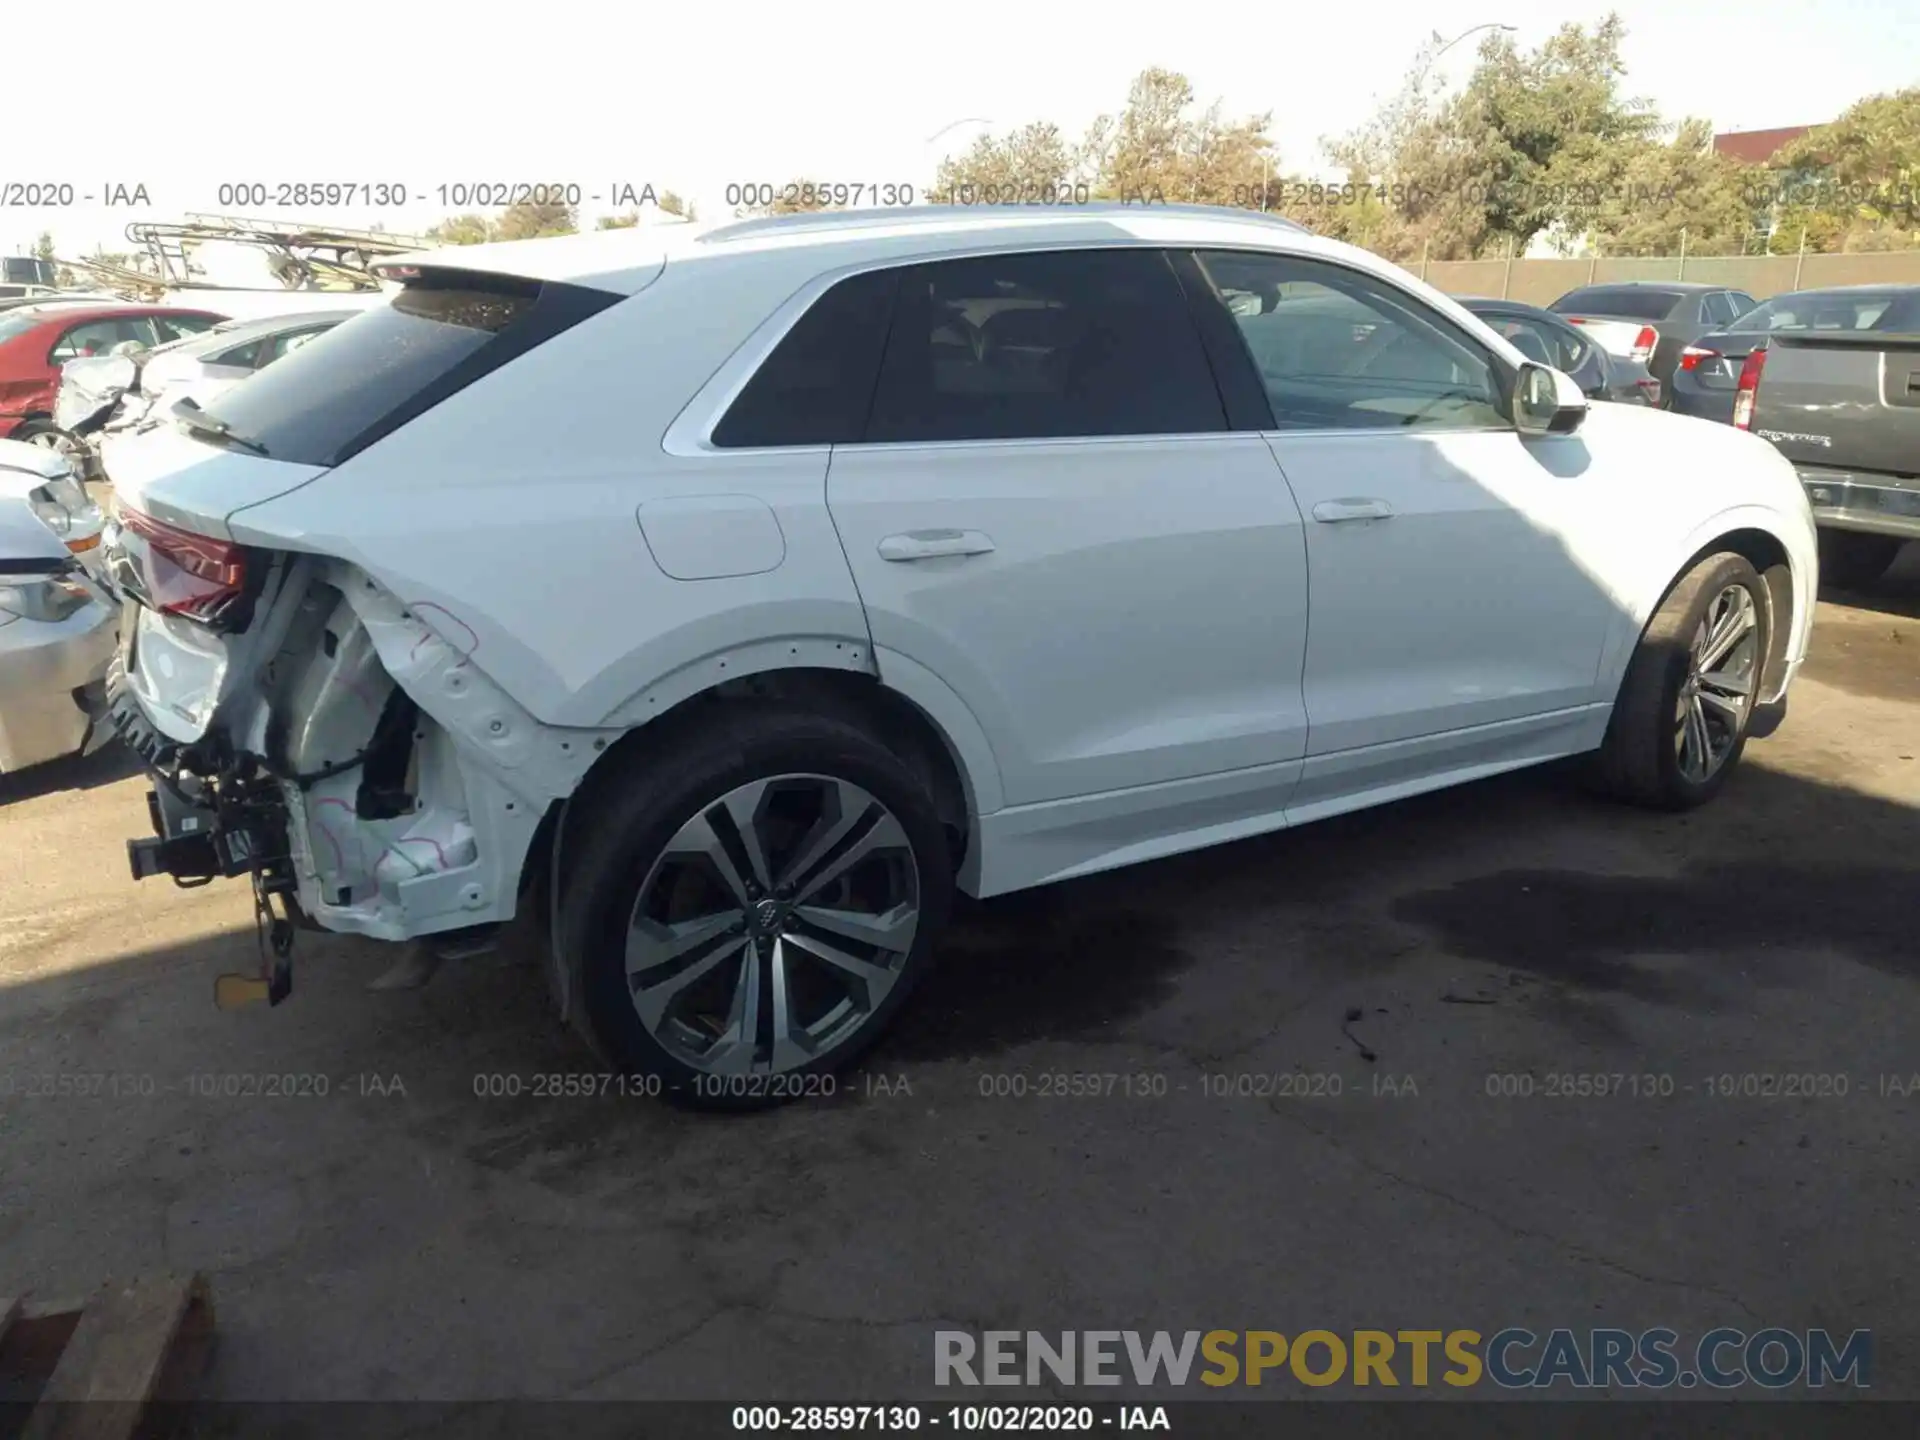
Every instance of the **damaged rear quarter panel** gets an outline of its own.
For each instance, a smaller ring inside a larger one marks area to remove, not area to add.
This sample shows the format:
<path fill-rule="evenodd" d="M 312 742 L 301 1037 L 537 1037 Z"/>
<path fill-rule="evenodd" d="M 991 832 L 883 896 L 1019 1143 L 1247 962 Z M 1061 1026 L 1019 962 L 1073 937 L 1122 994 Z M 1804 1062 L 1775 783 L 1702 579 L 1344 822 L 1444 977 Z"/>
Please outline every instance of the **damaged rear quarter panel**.
<path fill-rule="evenodd" d="M 662 449 L 661 437 L 689 399 L 792 289 L 792 281 L 765 267 L 742 268 L 738 284 L 676 284 L 677 260 L 652 285 L 487 375 L 341 465 L 291 491 L 232 513 L 228 526 L 241 543 L 324 554 L 354 565 L 416 613 L 535 721 L 557 728 L 628 727 L 662 710 L 677 696 L 768 666 L 828 663 L 871 670 L 865 615 L 825 504 L 826 450 L 675 456 Z M 670 502 L 683 511 L 705 495 L 736 509 L 746 496 L 770 510 L 785 545 L 779 563 L 754 575 L 675 580 L 656 561 L 639 524 L 642 506 Z"/>

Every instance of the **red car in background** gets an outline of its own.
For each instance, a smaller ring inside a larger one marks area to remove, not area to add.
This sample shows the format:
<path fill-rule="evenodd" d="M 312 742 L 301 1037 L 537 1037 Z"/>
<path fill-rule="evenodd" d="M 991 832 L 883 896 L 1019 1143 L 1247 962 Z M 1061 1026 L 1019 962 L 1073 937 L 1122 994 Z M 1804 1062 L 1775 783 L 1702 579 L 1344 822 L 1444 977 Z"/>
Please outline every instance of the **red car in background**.
<path fill-rule="evenodd" d="M 212 312 L 164 305 L 61 303 L 54 301 L 0 311 L 0 437 L 57 447 L 60 435 L 51 418 L 62 365 L 70 359 L 106 354 L 130 340 L 145 349 L 205 331 L 228 317 Z"/>

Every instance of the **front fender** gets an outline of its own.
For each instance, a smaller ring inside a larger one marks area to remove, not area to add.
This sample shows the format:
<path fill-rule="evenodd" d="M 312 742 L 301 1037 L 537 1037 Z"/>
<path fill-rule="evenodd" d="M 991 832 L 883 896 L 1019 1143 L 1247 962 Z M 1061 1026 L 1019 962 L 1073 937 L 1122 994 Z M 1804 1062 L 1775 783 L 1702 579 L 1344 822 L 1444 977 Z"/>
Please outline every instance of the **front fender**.
<path fill-rule="evenodd" d="M 1817 541 L 1810 513 L 1804 519 L 1768 505 L 1738 504 L 1721 510 L 1669 543 L 1650 548 L 1644 566 L 1631 591 L 1631 600 L 1617 621 L 1601 663 L 1597 687 L 1601 697 L 1610 701 L 1617 692 L 1638 641 L 1660 604 L 1696 558 L 1717 548 L 1717 542 L 1740 531 L 1760 531 L 1774 538 L 1786 552 L 1791 583 L 1792 608 L 1791 627 L 1780 673 L 1780 692 L 1805 656 L 1809 641 L 1818 581 Z M 1778 691 L 1757 698 L 1768 703 L 1779 698 Z"/>

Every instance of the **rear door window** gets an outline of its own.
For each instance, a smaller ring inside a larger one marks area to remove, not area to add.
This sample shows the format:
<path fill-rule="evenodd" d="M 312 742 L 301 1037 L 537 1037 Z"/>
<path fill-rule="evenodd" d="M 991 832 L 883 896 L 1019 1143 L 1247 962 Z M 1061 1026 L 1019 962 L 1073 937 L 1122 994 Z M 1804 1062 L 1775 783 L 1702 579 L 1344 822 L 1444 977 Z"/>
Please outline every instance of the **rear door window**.
<path fill-rule="evenodd" d="M 367 310 L 270 365 L 204 407 L 248 448 L 257 446 L 269 458 L 325 467 L 335 466 L 489 372 L 617 302 L 622 296 L 585 287 L 443 270 L 426 270 L 387 304 Z"/>
<path fill-rule="evenodd" d="M 1571 292 L 1549 307 L 1558 314 L 1587 314 L 1645 321 L 1668 320 L 1683 299 L 1671 293 L 1624 287 L 1598 287 Z"/>
<path fill-rule="evenodd" d="M 902 270 L 893 324 L 866 438 L 871 442 L 954 441 L 1206 433 L 1226 430 L 1226 414 L 1187 301 L 1166 254 L 1157 250 L 1118 248 L 1013 254 L 924 264 Z"/>

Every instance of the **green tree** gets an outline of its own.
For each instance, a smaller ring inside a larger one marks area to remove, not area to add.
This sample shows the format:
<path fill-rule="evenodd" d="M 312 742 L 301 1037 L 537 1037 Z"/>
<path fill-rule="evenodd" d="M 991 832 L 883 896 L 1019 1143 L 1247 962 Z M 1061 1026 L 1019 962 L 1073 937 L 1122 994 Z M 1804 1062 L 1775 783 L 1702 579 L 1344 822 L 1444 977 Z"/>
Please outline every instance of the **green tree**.
<path fill-rule="evenodd" d="M 637 211 L 631 211 L 623 215 L 603 216 L 596 221 L 596 230 L 605 231 L 637 227 L 640 217 Z"/>
<path fill-rule="evenodd" d="M 941 159 L 929 198 L 942 203 L 994 203 L 1007 198 L 1043 200 L 1066 191 L 1064 198 L 1072 199 L 1077 185 L 1090 183 L 1083 169 L 1080 147 L 1068 141 L 1055 124 L 1034 121 L 1001 138 L 984 133 L 962 154 Z"/>
<path fill-rule="evenodd" d="M 1674 255 L 1682 250 L 1718 254 L 1742 253 L 1755 229 L 1755 179 L 1751 169 L 1713 152 L 1711 123 L 1693 118 L 1682 122 L 1669 142 L 1645 142 L 1624 146 L 1608 165 L 1597 168 L 1598 179 L 1587 194 L 1577 191 L 1565 210 L 1562 233 L 1580 235 L 1605 253 L 1619 255 Z"/>
<path fill-rule="evenodd" d="M 476 213 L 469 213 L 447 218 L 426 231 L 428 238 L 441 245 L 466 245 L 487 243 L 497 238 L 495 221 Z"/>
<path fill-rule="evenodd" d="M 1626 28 L 1612 13 L 1594 27 L 1568 24 L 1534 50 L 1523 53 L 1504 33 L 1489 34 L 1480 45 L 1476 67 L 1458 94 L 1442 98 L 1432 75 L 1437 47 L 1423 49 L 1398 92 L 1367 125 L 1327 146 L 1351 173 L 1385 188 L 1394 217 L 1376 225 L 1399 248 L 1426 252 L 1436 259 L 1471 258 L 1507 247 L 1522 249 L 1545 231 L 1586 231 L 1623 170 L 1662 140 L 1662 123 L 1647 101 L 1623 94 L 1620 49 Z"/>
<path fill-rule="evenodd" d="M 1809 250 L 1906 249 L 1920 225 L 1920 86 L 1862 99 L 1828 125 L 1819 126 L 1784 149 L 1769 165 L 1767 183 L 1775 198 L 1773 235 L 1783 249 L 1796 249 L 1804 226 Z"/>
<path fill-rule="evenodd" d="M 46 262 L 51 262 L 55 259 L 56 251 L 55 242 L 50 231 L 42 231 L 38 236 L 34 249 L 35 257 Z"/>
<path fill-rule="evenodd" d="M 578 216 L 574 207 L 551 200 L 527 200 L 509 206 L 501 215 L 495 225 L 496 238 L 506 241 L 577 234 Z M 564 191 L 564 186 L 548 187 L 555 191 Z"/>
<path fill-rule="evenodd" d="M 1178 73 L 1153 66 L 1137 75 L 1130 86 L 1125 107 L 1117 116 L 1102 116 L 1092 124 L 1081 150 L 1084 165 L 1094 176 L 1095 193 L 1103 198 L 1152 203 L 1198 203 L 1259 208 L 1262 190 L 1272 171 L 1271 112 L 1229 120 L 1217 101 L 1195 114 L 1196 97 L 1189 79 Z"/>

